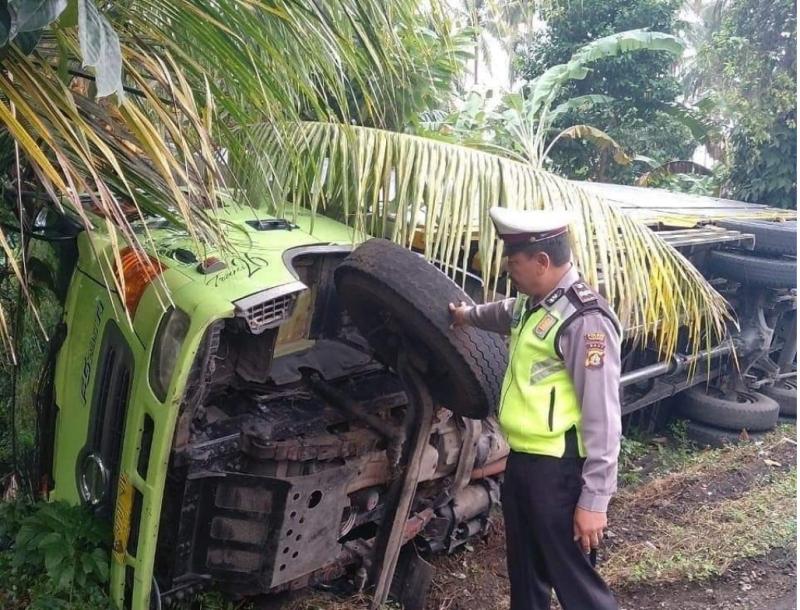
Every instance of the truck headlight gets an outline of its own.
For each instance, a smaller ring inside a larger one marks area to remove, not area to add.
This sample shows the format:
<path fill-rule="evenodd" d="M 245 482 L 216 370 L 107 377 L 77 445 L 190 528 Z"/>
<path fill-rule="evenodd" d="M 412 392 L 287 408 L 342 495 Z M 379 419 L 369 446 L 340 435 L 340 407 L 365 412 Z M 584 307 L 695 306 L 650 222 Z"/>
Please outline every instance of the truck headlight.
<path fill-rule="evenodd" d="M 80 469 L 78 475 L 78 487 L 81 498 L 84 502 L 90 506 L 97 506 L 103 501 L 106 495 L 109 484 L 110 474 L 101 457 L 96 453 L 89 453 L 81 462 Z"/>
<path fill-rule="evenodd" d="M 157 332 L 150 361 L 149 376 L 150 385 L 157 398 L 163 402 L 166 396 L 174 371 L 181 348 L 188 331 L 190 324 L 189 316 L 179 309 L 170 308 L 163 316 Z"/>

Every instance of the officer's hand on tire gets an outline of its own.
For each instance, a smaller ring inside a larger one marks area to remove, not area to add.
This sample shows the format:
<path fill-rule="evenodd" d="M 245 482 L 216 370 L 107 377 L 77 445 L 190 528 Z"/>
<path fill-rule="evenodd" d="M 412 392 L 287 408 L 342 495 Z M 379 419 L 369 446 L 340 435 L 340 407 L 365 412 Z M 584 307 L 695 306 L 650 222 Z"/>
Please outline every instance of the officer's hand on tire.
<path fill-rule="evenodd" d="M 579 543 L 582 549 L 585 553 L 589 553 L 591 549 L 599 546 L 603 536 L 603 531 L 607 525 L 607 517 L 605 512 L 588 511 L 579 507 L 575 509 L 574 518 L 574 540 Z"/>
<path fill-rule="evenodd" d="M 466 315 L 469 308 L 464 301 L 460 301 L 458 305 L 449 302 L 449 309 L 452 322 L 450 328 L 461 326 L 467 323 Z"/>

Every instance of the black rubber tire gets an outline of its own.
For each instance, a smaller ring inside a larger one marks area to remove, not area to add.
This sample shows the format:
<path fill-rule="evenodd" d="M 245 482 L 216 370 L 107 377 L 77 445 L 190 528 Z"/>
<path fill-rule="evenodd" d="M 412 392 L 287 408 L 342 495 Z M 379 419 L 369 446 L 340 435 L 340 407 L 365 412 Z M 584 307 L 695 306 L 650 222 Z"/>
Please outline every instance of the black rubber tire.
<path fill-rule="evenodd" d="M 696 444 L 702 446 L 707 446 L 715 448 L 730 444 L 736 444 L 744 442 L 741 437 L 741 431 L 726 430 L 696 422 L 691 421 L 687 423 L 686 432 L 687 438 Z M 748 432 L 747 436 L 750 441 L 758 440 L 764 436 L 764 433 L 752 433 Z"/>
<path fill-rule="evenodd" d="M 428 369 L 424 377 L 435 400 L 459 415 L 474 418 L 484 418 L 497 407 L 502 382 L 507 362 L 507 349 L 503 338 L 496 334 L 469 327 L 450 328 L 449 302 L 473 302 L 454 282 L 419 255 L 383 239 L 373 239 L 357 247 L 335 270 L 335 280 L 339 297 L 356 325 L 375 351 L 376 357 L 389 366 L 396 367 L 398 348 L 405 341 L 426 360 Z"/>
<path fill-rule="evenodd" d="M 722 227 L 752 234 L 755 238 L 754 251 L 768 254 L 797 256 L 797 221 L 777 222 L 758 220 L 734 220 L 732 221 L 719 221 L 714 223 Z"/>
<path fill-rule="evenodd" d="M 787 416 L 796 417 L 797 409 L 797 382 L 796 378 L 789 378 L 778 381 L 774 386 L 763 386 L 759 389 L 763 394 L 775 400 L 779 405 L 780 411 L 780 415 Z"/>
<path fill-rule="evenodd" d="M 743 428 L 749 431 L 763 431 L 773 429 L 776 425 L 779 413 L 778 403 L 771 398 L 749 390 L 737 392 L 738 401 L 734 402 L 724 398 L 712 387 L 708 392 L 704 383 L 691 387 L 682 395 L 683 399 L 679 404 L 680 412 L 693 421 L 724 429 L 740 432 Z"/>
<path fill-rule="evenodd" d="M 773 288 L 789 288 L 796 287 L 797 281 L 797 259 L 781 258 L 766 258 L 738 252 L 722 251 L 711 251 L 710 256 L 710 269 L 722 277 L 735 280 L 749 285 Z"/>

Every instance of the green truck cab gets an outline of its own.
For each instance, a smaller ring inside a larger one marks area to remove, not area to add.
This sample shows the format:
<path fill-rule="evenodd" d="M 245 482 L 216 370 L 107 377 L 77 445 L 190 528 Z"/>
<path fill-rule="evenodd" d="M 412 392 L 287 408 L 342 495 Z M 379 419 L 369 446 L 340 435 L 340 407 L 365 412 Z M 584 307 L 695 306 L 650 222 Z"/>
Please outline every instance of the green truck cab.
<path fill-rule="evenodd" d="M 136 227 L 146 252 L 125 248 L 115 256 L 119 235 L 76 235 L 77 255 L 64 302 L 65 337 L 56 357 L 50 438 L 52 446 L 50 499 L 84 504 L 113 523 L 111 595 L 120 608 L 144 609 L 181 600 L 214 584 L 238 595 L 286 590 L 329 580 L 370 565 L 371 545 L 380 529 L 390 484 L 399 470 L 387 440 L 400 428 L 407 399 L 395 373 L 378 358 L 338 301 L 333 272 L 353 249 L 354 235 L 345 225 L 323 218 L 302 214 L 293 221 L 255 216 L 254 210 L 229 206 L 219 212 L 232 253 L 199 251 L 189 236 L 156 220 Z M 493 422 L 481 424 L 440 408 L 424 453 L 406 541 L 423 531 L 430 548 L 451 550 L 486 530 L 489 511 L 497 500 L 497 465 L 508 451 Z M 379 239 L 378 247 L 412 256 L 411 262 L 457 291 L 455 284 L 419 257 Z M 350 410 L 326 398 L 332 391 L 358 403 Z M 503 366 L 502 344 L 494 342 L 499 357 L 492 373 L 499 381 Z M 495 465 L 478 477 L 474 469 Z"/>

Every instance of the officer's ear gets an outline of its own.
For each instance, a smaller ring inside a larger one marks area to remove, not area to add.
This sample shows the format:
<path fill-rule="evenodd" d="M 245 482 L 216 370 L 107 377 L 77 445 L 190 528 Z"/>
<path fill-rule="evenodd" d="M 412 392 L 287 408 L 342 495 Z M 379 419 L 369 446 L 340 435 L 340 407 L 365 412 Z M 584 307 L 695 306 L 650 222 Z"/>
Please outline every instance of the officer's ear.
<path fill-rule="evenodd" d="M 551 264 L 551 260 L 549 256 L 545 251 L 539 251 L 534 254 L 535 262 L 544 270 L 548 269 Z"/>

